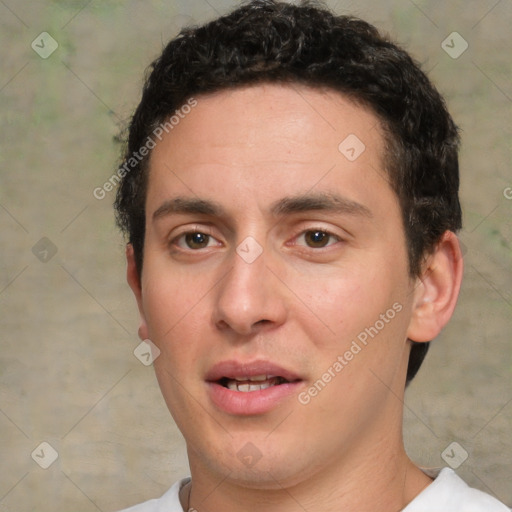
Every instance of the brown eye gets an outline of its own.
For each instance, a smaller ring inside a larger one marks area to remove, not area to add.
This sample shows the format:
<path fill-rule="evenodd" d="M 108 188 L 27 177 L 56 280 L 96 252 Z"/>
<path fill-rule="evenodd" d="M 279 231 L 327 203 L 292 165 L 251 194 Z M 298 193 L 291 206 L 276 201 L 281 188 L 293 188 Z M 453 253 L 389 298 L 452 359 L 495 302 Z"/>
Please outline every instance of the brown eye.
<path fill-rule="evenodd" d="M 210 240 L 210 236 L 206 234 L 198 232 L 192 232 L 185 235 L 185 242 L 188 248 L 193 249 L 200 249 L 204 248 L 208 246 Z"/>
<path fill-rule="evenodd" d="M 317 230 L 313 230 L 311 231 L 306 231 L 304 234 L 305 241 L 308 246 L 314 248 L 322 248 L 328 245 L 329 241 L 330 241 L 331 235 L 325 231 Z"/>

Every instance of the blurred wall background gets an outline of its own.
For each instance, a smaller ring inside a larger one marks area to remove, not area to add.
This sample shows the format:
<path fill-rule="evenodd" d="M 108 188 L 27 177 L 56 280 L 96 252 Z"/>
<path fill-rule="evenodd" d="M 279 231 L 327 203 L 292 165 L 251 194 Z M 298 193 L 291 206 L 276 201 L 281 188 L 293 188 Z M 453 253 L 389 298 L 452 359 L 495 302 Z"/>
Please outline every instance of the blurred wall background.
<path fill-rule="evenodd" d="M 239 4 L 224 0 L 113 1 L 83 0 L 0 0 L 0 337 L 0 511 L 58 510 L 111 511 L 159 495 L 188 471 L 183 441 L 162 400 L 152 369 L 136 359 L 138 312 L 124 278 L 124 242 L 114 225 L 112 207 L 115 191 L 98 200 L 92 193 L 115 172 L 119 148 L 112 142 L 138 102 L 144 69 L 182 25 L 204 22 Z M 339 13 L 360 15 L 400 41 L 423 65 L 444 95 L 462 131 L 461 186 L 465 226 L 461 234 L 466 263 L 463 291 L 453 320 L 433 345 L 422 369 L 406 394 L 405 437 L 410 457 L 423 466 L 445 466 L 446 453 L 456 453 L 458 462 L 468 456 L 456 471 L 471 484 L 512 505 L 511 471 L 512 467 L 512 288 L 511 53 L 512 1 L 494 0 L 440 2 L 436 0 L 355 1 L 333 0 L 327 4 Z"/>

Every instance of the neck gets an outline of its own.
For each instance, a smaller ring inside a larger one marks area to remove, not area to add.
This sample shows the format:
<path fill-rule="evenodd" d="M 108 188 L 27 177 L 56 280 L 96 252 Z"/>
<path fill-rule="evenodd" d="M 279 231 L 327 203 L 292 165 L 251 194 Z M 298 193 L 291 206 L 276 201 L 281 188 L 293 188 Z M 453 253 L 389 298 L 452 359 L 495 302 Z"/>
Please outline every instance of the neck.
<path fill-rule="evenodd" d="M 389 441 L 394 437 L 388 430 L 384 435 L 380 434 L 378 441 L 370 451 L 367 444 L 364 450 L 359 446 L 352 446 L 349 454 L 345 454 L 342 460 L 335 459 L 313 474 L 294 482 L 274 482 L 266 488 L 247 487 L 231 478 L 229 473 L 223 476 L 211 474 L 197 469 L 191 459 L 192 484 L 189 503 L 185 505 L 184 510 L 196 509 L 217 512 L 232 510 L 239 512 L 248 512 L 262 507 L 269 512 L 290 512 L 300 510 L 314 510 L 318 512 L 332 512 L 342 510 L 393 512 L 401 510 L 421 492 L 432 480 L 428 477 L 408 459 L 402 444 L 401 433 L 398 434 L 398 444 Z"/>

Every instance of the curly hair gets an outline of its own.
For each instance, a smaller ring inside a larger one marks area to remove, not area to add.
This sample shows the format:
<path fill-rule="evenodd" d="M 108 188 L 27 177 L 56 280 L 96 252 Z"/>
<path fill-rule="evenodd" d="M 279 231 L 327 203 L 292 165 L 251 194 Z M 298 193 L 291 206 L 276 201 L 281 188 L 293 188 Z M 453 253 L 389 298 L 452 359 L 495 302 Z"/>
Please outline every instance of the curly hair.
<path fill-rule="evenodd" d="M 458 195 L 459 182 L 458 159 L 459 140 L 458 131 L 440 94 L 410 55 L 367 22 L 351 16 L 338 16 L 316 2 L 306 1 L 299 6 L 272 0 L 253 0 L 226 15 L 200 26 L 186 28 L 164 48 L 163 52 L 152 64 L 144 86 L 141 100 L 132 118 L 124 154 L 125 162 L 132 160 L 129 172 L 124 171 L 115 202 L 117 222 L 133 246 L 139 276 L 142 272 L 145 229 L 145 207 L 149 154 L 137 161 L 132 158 L 156 129 L 193 96 L 261 83 L 298 83 L 314 87 L 331 89 L 370 109 L 380 120 L 384 130 L 386 146 L 385 165 L 389 181 L 399 200 L 408 252 L 409 272 L 412 277 L 420 275 L 424 257 L 431 252 L 446 230 L 456 231 L 461 228 L 461 210 Z M 415 376 L 428 350 L 429 343 L 413 343 L 407 373 L 407 384 Z"/>

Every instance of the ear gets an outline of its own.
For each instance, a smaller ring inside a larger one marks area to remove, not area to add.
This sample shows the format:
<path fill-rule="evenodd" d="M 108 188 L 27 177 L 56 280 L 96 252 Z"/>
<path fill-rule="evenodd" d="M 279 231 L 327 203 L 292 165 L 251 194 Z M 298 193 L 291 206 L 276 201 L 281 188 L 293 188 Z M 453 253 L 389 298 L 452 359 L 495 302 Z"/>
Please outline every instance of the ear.
<path fill-rule="evenodd" d="M 134 251 L 132 244 L 127 244 L 126 248 L 127 270 L 127 280 L 129 285 L 133 292 L 136 299 L 140 315 L 140 320 L 141 322 L 138 330 L 138 334 L 141 340 L 148 339 L 148 330 L 143 307 L 142 294 L 141 279 L 136 267 Z"/>
<path fill-rule="evenodd" d="M 428 256 L 422 271 L 422 275 L 416 279 L 412 315 L 407 334 L 408 339 L 417 342 L 425 342 L 430 341 L 437 337 L 451 317 L 455 307 L 460 289 L 463 272 L 463 263 L 461 251 L 457 236 L 452 231 L 446 231 L 442 236 L 433 253 Z"/>

